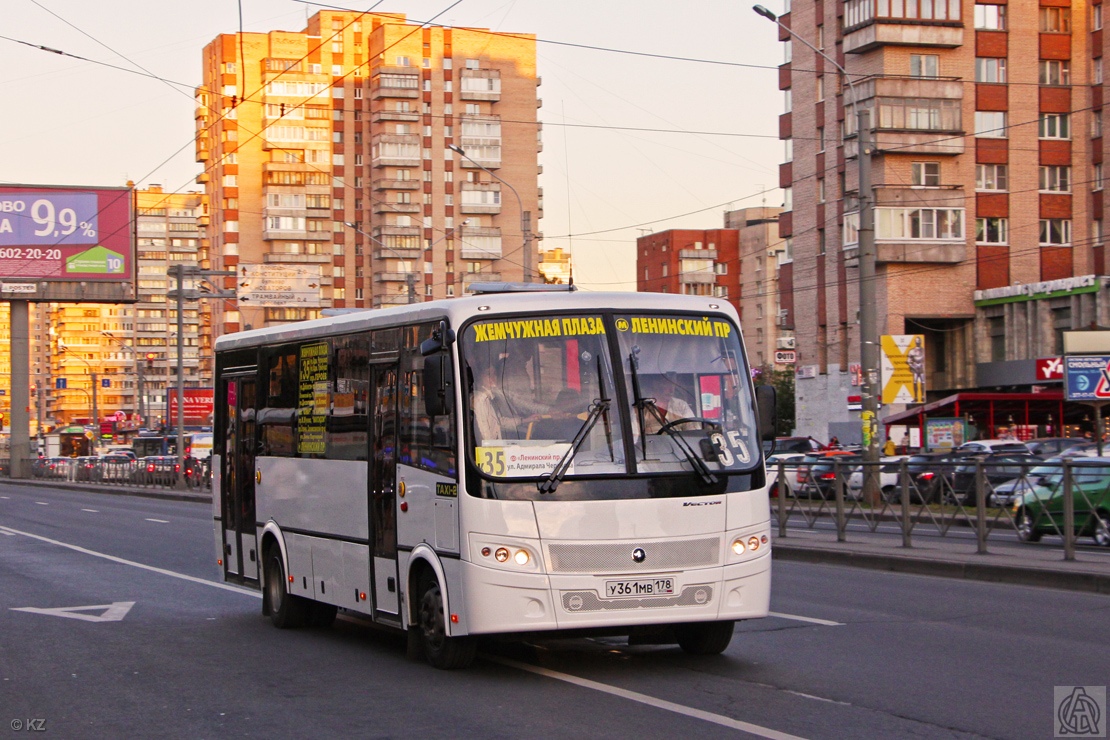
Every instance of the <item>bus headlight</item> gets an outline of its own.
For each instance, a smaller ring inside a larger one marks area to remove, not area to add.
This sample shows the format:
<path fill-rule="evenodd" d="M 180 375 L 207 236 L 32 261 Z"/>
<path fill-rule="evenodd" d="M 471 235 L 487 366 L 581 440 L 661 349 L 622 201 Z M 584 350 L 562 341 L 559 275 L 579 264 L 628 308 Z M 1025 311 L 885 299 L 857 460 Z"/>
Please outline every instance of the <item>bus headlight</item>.
<path fill-rule="evenodd" d="M 503 563 L 507 561 L 509 557 L 509 550 L 504 547 L 500 547 L 495 551 L 494 556 L 498 562 L 502 562 Z"/>
<path fill-rule="evenodd" d="M 532 573 L 542 570 L 542 559 L 538 542 L 524 541 L 514 541 L 509 538 L 499 541 L 489 536 L 479 536 L 471 540 L 471 550 L 473 562 L 478 565 L 525 573 Z"/>
<path fill-rule="evenodd" d="M 743 555 L 746 550 L 746 546 L 743 538 L 736 538 L 732 543 L 732 550 L 734 554 L 739 555 Z"/>
<path fill-rule="evenodd" d="M 514 555 L 514 560 L 518 565 L 523 566 L 527 565 L 530 561 L 531 557 L 527 550 L 520 549 Z"/>

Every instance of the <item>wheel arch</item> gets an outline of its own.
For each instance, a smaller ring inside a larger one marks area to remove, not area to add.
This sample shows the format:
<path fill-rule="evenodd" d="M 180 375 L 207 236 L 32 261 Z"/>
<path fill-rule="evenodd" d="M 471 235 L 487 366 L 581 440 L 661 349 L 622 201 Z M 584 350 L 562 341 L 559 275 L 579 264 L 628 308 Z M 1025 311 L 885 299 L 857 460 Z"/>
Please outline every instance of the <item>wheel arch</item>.
<path fill-rule="evenodd" d="M 421 581 L 426 575 L 438 581 L 443 598 L 445 613 L 450 614 L 451 595 L 447 586 L 448 582 L 440 559 L 431 547 L 423 543 L 413 549 L 409 558 L 405 582 L 406 586 L 404 612 L 406 620 L 404 626 L 407 628 L 417 623 L 417 610 L 419 606 L 419 590 Z M 445 625 L 450 636 L 453 626 L 448 618 Z"/>
<path fill-rule="evenodd" d="M 277 546 L 284 570 L 288 573 L 288 559 L 283 534 L 279 526 L 271 520 L 263 526 L 259 543 L 259 553 L 261 554 L 260 583 L 263 595 L 263 615 L 270 615 L 270 606 L 266 586 L 266 563 L 272 549 Z"/>

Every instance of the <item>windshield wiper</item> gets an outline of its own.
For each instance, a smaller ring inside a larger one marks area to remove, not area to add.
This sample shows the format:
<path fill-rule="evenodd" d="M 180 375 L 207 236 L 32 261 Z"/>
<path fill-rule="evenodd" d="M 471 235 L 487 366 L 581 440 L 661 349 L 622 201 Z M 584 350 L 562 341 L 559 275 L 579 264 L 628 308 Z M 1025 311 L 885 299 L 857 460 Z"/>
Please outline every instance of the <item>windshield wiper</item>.
<path fill-rule="evenodd" d="M 608 398 L 597 399 L 591 408 L 587 417 L 570 444 L 569 448 L 552 471 L 549 476 L 538 484 L 540 493 L 553 493 L 565 475 L 576 453 L 602 414 L 607 413 L 611 402 Z"/>

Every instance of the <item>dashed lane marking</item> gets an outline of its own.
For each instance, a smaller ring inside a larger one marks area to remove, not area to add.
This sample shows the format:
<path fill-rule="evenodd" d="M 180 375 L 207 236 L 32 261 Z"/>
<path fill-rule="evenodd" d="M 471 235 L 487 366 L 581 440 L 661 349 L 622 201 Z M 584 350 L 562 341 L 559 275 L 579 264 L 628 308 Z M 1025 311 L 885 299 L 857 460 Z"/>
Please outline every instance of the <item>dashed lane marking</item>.
<path fill-rule="evenodd" d="M 167 520 L 164 520 L 153 518 L 146 518 L 145 521 L 157 523 L 171 523 Z"/>
<path fill-rule="evenodd" d="M 769 612 L 769 616 L 779 618 L 816 624 L 826 626 L 844 626 L 844 623 L 811 617 L 773 612 Z"/>

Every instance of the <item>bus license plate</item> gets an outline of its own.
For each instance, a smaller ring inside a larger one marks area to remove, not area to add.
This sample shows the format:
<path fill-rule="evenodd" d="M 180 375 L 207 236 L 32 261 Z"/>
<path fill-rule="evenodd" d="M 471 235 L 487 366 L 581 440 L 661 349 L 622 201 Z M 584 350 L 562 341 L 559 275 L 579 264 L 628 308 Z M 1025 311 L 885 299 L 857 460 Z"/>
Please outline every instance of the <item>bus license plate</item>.
<path fill-rule="evenodd" d="M 624 598 L 650 596 L 673 595 L 674 591 L 674 578 L 657 578 L 655 579 L 623 580 L 611 580 L 605 582 L 606 598 Z"/>

